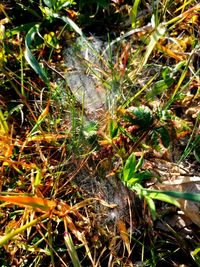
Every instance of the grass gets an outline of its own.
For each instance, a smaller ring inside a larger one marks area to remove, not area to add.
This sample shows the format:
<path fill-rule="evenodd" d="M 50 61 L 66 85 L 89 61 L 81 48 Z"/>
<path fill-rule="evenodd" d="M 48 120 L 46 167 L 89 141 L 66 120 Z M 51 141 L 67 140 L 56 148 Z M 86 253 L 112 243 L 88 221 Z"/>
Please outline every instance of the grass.
<path fill-rule="evenodd" d="M 200 220 L 198 206 L 200 201 L 198 187 L 200 150 L 199 129 L 199 20 L 200 6 L 197 1 L 161 1 L 154 5 L 150 2 L 136 1 L 131 5 L 128 1 L 91 1 L 89 8 L 83 1 L 31 1 L 1 2 L 0 7 L 0 66 L 1 70 L 0 79 L 1 92 L 0 99 L 0 157 L 1 169 L 0 192 L 0 260 L 1 266 L 180 266 L 199 266 L 199 232 Z M 90 114 L 84 104 L 87 99 L 76 99 L 73 88 L 65 84 L 65 73 L 70 76 L 70 70 L 66 70 L 63 51 L 74 44 L 77 36 L 98 61 L 94 62 L 87 59 L 81 61 L 88 75 L 104 89 L 107 98 L 103 107 L 98 113 Z M 95 36 L 88 38 L 89 32 L 95 33 L 96 25 L 101 25 L 102 35 L 109 40 L 103 51 L 96 51 L 92 40 Z"/>

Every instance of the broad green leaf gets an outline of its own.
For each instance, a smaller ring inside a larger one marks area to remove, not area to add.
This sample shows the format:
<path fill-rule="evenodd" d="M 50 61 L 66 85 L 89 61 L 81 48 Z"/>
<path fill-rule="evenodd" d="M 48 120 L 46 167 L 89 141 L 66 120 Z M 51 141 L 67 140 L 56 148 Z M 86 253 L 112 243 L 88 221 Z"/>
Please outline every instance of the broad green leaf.
<path fill-rule="evenodd" d="M 144 180 L 152 178 L 152 174 L 151 172 L 146 170 L 147 171 L 143 171 L 136 173 L 134 173 L 134 177 L 128 180 L 127 182 L 127 186 L 131 189 L 133 188 L 136 183 L 140 183 Z"/>
<path fill-rule="evenodd" d="M 163 80 L 166 80 L 170 78 L 170 72 L 169 67 L 165 66 L 163 69 L 161 75 L 162 73 Z"/>
<path fill-rule="evenodd" d="M 57 0 L 43 0 L 44 4 L 48 7 L 50 8 L 54 8 L 55 4 Z"/>
<path fill-rule="evenodd" d="M 150 198 L 162 201 L 169 203 L 178 207 L 180 207 L 180 205 L 178 201 L 173 197 L 167 195 L 163 193 L 157 192 L 159 193 L 149 193 L 148 195 Z"/>
<path fill-rule="evenodd" d="M 136 158 L 134 153 L 132 153 L 126 161 L 125 165 L 123 169 L 123 181 L 127 182 L 129 179 L 133 178 L 134 172 L 135 172 L 136 162 Z"/>
<path fill-rule="evenodd" d="M 117 120 L 111 120 L 109 124 L 109 130 L 110 136 L 112 139 L 116 137 L 118 132 L 118 125 L 116 121 Z"/>
<path fill-rule="evenodd" d="M 47 7 L 54 10 L 54 11 L 58 11 L 62 9 L 63 8 L 67 7 L 70 3 L 70 1 L 62 0 L 43 0 L 43 1 Z"/>
<path fill-rule="evenodd" d="M 167 78 L 169 79 L 157 81 L 152 88 L 152 89 L 147 92 L 146 96 L 149 101 L 151 99 L 154 100 L 155 96 L 158 96 L 165 92 L 169 87 L 171 87 L 174 82 L 174 79 L 172 78 Z"/>
<path fill-rule="evenodd" d="M 56 10 L 61 10 L 62 8 L 66 8 L 68 6 L 73 3 L 73 1 L 59 0 L 60 1 L 56 0 Z"/>
<path fill-rule="evenodd" d="M 135 184 L 139 182 L 139 179 L 134 177 L 130 179 L 127 181 L 127 185 L 129 189 L 130 188 L 131 189 Z"/>
<path fill-rule="evenodd" d="M 130 121 L 133 125 L 137 125 L 141 128 L 143 129 L 149 127 L 153 122 L 153 118 L 151 110 L 146 106 L 142 105 L 138 107 L 129 107 L 126 111 L 125 116 L 124 114 L 124 119 Z"/>
<path fill-rule="evenodd" d="M 146 180 L 152 178 L 152 173 L 148 170 L 144 170 L 146 171 L 141 171 L 137 173 L 134 174 L 135 178 L 137 178 L 141 183 L 142 180 Z"/>
<path fill-rule="evenodd" d="M 34 39 L 36 33 L 38 33 L 38 30 L 40 25 L 38 24 L 37 24 L 29 30 L 26 36 L 25 41 L 25 59 L 26 59 L 28 63 L 33 69 L 41 78 L 46 84 L 49 84 L 49 80 L 44 70 L 39 64 L 37 60 L 35 58 L 31 52 L 30 48 L 31 44 Z"/>
<path fill-rule="evenodd" d="M 169 77 L 170 78 L 164 79 L 166 80 L 161 80 L 155 83 L 154 88 L 155 91 L 159 93 L 162 93 L 171 86 L 172 86 L 173 82 L 174 84 L 174 79 Z"/>
<path fill-rule="evenodd" d="M 162 143 L 163 144 L 165 148 L 169 147 L 170 143 L 171 139 L 170 141 L 170 136 L 168 130 L 164 127 L 162 126 L 155 129 L 155 130 L 160 136 Z"/>
<path fill-rule="evenodd" d="M 136 173 L 142 166 L 144 161 L 144 153 L 143 153 L 139 160 L 138 161 L 138 162 L 135 169 Z"/>

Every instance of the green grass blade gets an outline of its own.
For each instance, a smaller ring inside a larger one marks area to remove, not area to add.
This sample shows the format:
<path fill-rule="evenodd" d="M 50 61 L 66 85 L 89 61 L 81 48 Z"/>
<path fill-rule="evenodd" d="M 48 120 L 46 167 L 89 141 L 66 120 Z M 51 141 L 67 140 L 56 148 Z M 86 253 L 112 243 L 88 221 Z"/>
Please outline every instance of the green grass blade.
<path fill-rule="evenodd" d="M 190 193 L 184 192 L 172 191 L 168 191 L 160 190 L 162 191 L 156 190 L 152 190 L 144 189 L 148 192 L 146 193 L 154 193 L 161 194 L 159 193 L 165 194 L 172 197 L 177 198 L 179 198 L 187 200 L 196 202 L 200 202 L 200 194 L 198 193 Z"/>
<path fill-rule="evenodd" d="M 163 201 L 176 206 L 178 207 L 180 206 L 178 201 L 173 197 L 165 194 L 165 193 L 158 192 L 156 193 L 149 193 L 148 196 L 153 199 L 160 200 L 158 201 Z"/>
<path fill-rule="evenodd" d="M 143 88 L 132 97 L 127 100 L 122 106 L 122 108 L 126 108 L 127 107 L 138 97 L 139 97 L 140 94 L 147 89 L 154 80 L 155 79 L 157 78 L 158 74 L 157 72 L 143 87 Z"/>
<path fill-rule="evenodd" d="M 35 219 L 30 222 L 26 224 L 21 227 L 20 227 L 6 235 L 0 238 L 0 247 L 4 245 L 18 234 L 22 233 L 23 232 L 30 227 L 35 225 L 40 222 L 49 217 L 49 214 L 45 214 L 41 216 L 36 219 Z"/>
<path fill-rule="evenodd" d="M 190 154 L 192 150 L 200 144 L 200 135 L 197 135 L 194 141 L 192 142 L 193 139 L 195 135 L 195 132 L 198 126 L 200 118 L 200 111 L 197 116 L 193 130 L 190 136 L 189 140 L 185 149 L 181 157 L 178 162 L 179 163 L 186 159 L 189 154 Z"/>
<path fill-rule="evenodd" d="M 156 207 L 154 202 L 152 198 L 148 196 L 145 197 L 145 198 L 149 207 L 153 220 L 157 219 L 156 218 Z"/>
<path fill-rule="evenodd" d="M 80 261 L 79 261 L 75 246 L 74 246 L 72 238 L 70 234 L 71 233 L 65 232 L 64 238 L 65 244 L 68 250 L 68 252 L 72 261 L 72 262 L 74 266 L 75 267 L 81 267 Z"/>
<path fill-rule="evenodd" d="M 3 113 L 0 107 L 0 130 L 3 134 L 7 134 L 9 131 L 9 127 L 7 123 L 6 118 L 5 118 Z"/>
<path fill-rule="evenodd" d="M 34 38 L 36 33 L 38 33 L 38 30 L 40 25 L 38 24 L 37 24 L 31 28 L 28 32 L 25 39 L 25 59 L 26 59 L 28 63 L 32 68 L 41 78 L 46 84 L 49 84 L 49 80 L 44 70 L 39 64 L 37 60 L 35 58 L 31 52 L 30 47 L 32 42 Z"/>
<path fill-rule="evenodd" d="M 28 32 L 31 28 L 35 26 L 35 21 L 34 23 L 32 22 L 33 23 L 21 24 L 21 25 L 14 28 L 9 31 L 6 32 L 6 37 L 9 37 L 16 34 L 24 32 Z"/>
<path fill-rule="evenodd" d="M 166 32 L 166 28 L 164 24 L 162 23 L 157 26 L 159 27 L 156 27 L 154 31 L 151 35 L 150 37 L 150 41 L 147 47 L 145 55 L 142 63 L 142 67 L 146 64 L 149 58 L 149 57 L 153 50 L 156 44 L 159 40 L 165 33 Z"/>
<path fill-rule="evenodd" d="M 144 188 L 139 184 L 137 184 L 132 187 L 132 190 L 136 190 L 136 191 L 140 197 L 149 198 L 158 200 L 163 201 L 169 203 L 178 207 L 180 207 L 180 205 L 178 201 L 177 201 L 175 196 L 173 195 L 167 194 L 168 192 L 169 191 L 152 190 Z M 179 191 L 178 193 L 180 193 Z M 171 191 L 170 192 L 171 194 Z"/>
<path fill-rule="evenodd" d="M 136 161 L 136 157 L 134 153 L 132 153 L 128 158 L 126 161 L 125 165 L 123 169 L 123 181 L 127 182 L 129 180 L 133 177 L 135 171 L 136 163 L 137 165 Z"/>
<path fill-rule="evenodd" d="M 140 0 L 135 0 L 131 11 L 131 17 L 130 15 L 131 20 L 131 24 L 134 29 L 136 25 L 136 24 L 138 9 L 138 5 L 139 7 Z"/>
<path fill-rule="evenodd" d="M 69 18 L 65 16 L 60 16 L 59 14 L 55 13 L 53 15 L 54 19 L 55 18 L 63 20 L 64 22 L 71 26 L 72 29 L 81 36 L 83 37 L 83 33 L 80 27 L 78 27 L 78 25 Z"/>

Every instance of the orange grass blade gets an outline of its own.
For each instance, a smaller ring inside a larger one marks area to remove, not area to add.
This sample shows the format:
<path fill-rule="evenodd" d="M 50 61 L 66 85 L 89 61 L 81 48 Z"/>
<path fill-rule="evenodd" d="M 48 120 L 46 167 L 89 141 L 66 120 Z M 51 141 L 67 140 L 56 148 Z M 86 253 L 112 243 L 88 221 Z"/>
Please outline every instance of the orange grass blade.
<path fill-rule="evenodd" d="M 159 49 L 170 57 L 171 57 L 178 61 L 181 61 L 186 59 L 186 56 L 182 53 L 183 54 L 178 54 L 174 52 L 165 46 L 159 43 L 156 44 L 158 45 L 156 45 L 158 49 Z"/>
<path fill-rule="evenodd" d="M 121 237 L 124 242 L 128 252 L 130 255 L 131 250 L 130 249 L 130 245 L 129 234 L 127 232 L 126 226 L 124 222 L 121 220 L 119 220 L 118 223 L 118 227 L 120 234 Z"/>
<path fill-rule="evenodd" d="M 38 123 L 42 120 L 47 116 L 49 112 L 50 100 L 48 100 L 47 105 L 38 118 L 38 122 L 37 120 Z"/>
<path fill-rule="evenodd" d="M 71 138 L 71 134 L 45 134 L 45 133 L 41 135 L 35 135 L 27 138 L 26 141 L 27 142 L 35 141 L 36 142 L 46 141 L 47 142 L 56 141 L 54 140 L 62 139 Z"/>
<path fill-rule="evenodd" d="M 6 165 L 9 165 L 14 167 L 20 174 L 21 171 L 16 167 L 20 165 L 21 166 L 26 169 L 35 169 L 37 168 L 36 164 L 32 163 L 26 163 L 22 161 L 15 161 L 0 155 L 0 161 L 2 161 L 6 162 Z"/>
<path fill-rule="evenodd" d="M 24 206 L 28 206 L 33 208 L 41 212 L 47 212 L 51 210 L 57 206 L 55 205 L 57 205 L 55 201 L 45 199 L 37 197 L 27 196 L 0 196 L 0 201 L 3 201 L 8 202 L 15 205 Z"/>

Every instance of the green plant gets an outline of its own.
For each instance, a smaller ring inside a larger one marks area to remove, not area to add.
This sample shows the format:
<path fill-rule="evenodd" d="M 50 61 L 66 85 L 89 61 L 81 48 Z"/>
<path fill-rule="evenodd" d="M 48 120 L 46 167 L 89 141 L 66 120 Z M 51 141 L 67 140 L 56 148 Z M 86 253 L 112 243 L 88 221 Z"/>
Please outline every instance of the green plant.
<path fill-rule="evenodd" d="M 144 156 L 143 154 L 137 162 L 136 157 L 134 153 L 132 153 L 128 158 L 125 163 L 124 165 L 121 179 L 125 184 L 127 186 L 131 189 L 133 185 L 137 183 L 142 183 L 145 179 L 149 179 L 153 176 L 152 175 L 149 171 L 141 171 L 142 166 L 143 164 Z"/>

